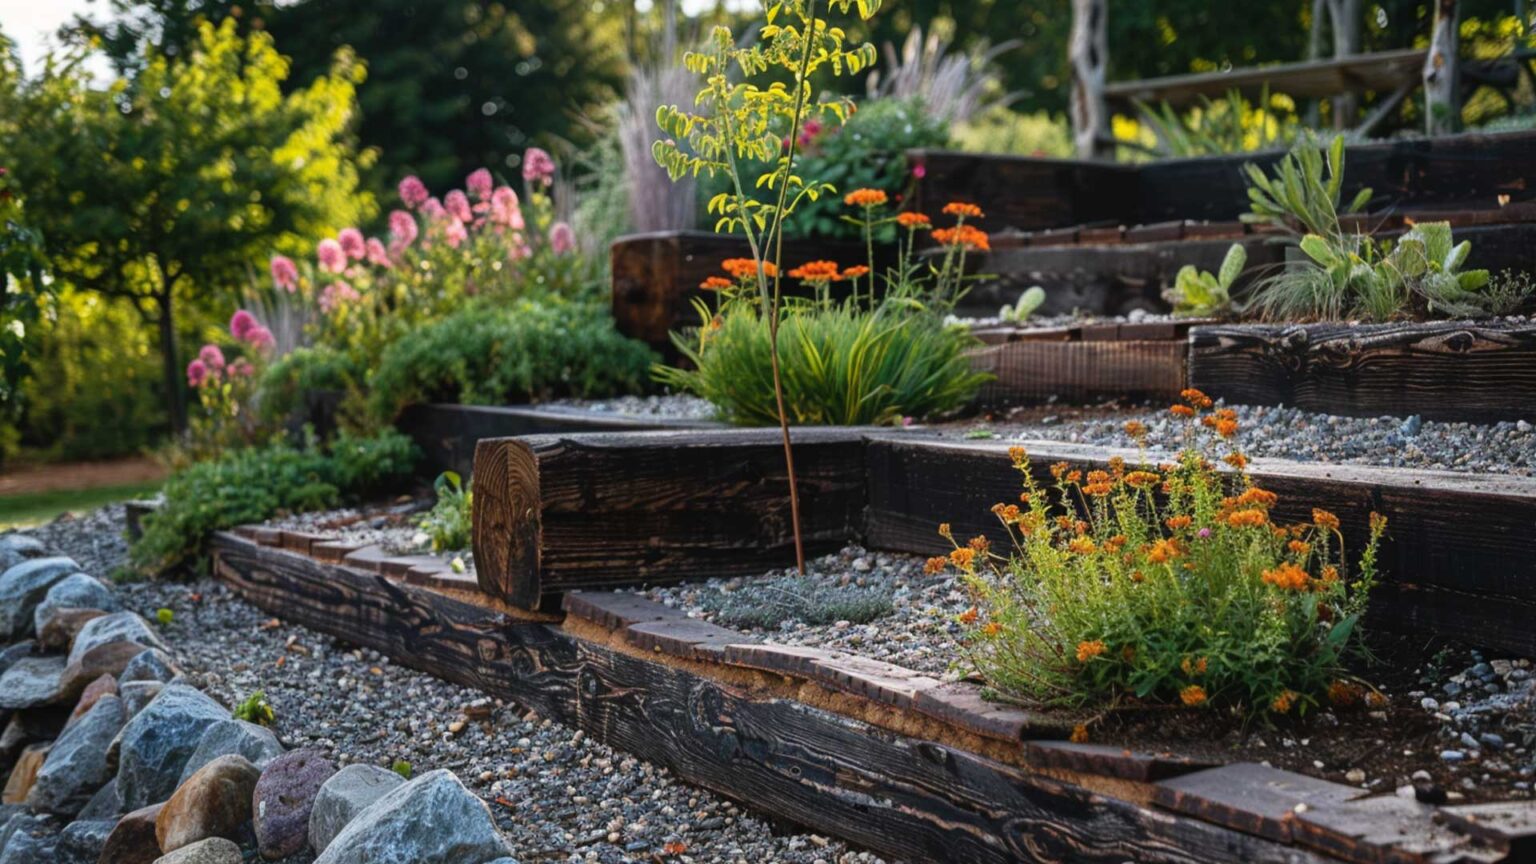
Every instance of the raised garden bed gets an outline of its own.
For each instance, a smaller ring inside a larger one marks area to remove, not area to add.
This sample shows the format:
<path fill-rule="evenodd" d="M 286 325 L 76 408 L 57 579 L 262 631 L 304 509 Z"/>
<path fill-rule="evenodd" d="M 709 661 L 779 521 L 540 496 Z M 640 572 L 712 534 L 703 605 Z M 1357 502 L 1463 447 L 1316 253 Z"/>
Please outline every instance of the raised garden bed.
<path fill-rule="evenodd" d="M 245 597 L 278 614 L 454 681 L 469 684 L 577 727 L 599 740 L 672 769 L 680 777 L 788 819 L 904 860 L 957 861 L 1519 861 L 1530 853 L 1533 814 L 1531 801 L 1437 807 L 1394 796 L 1366 798 L 1366 790 L 1252 763 L 1217 766 L 1176 754 L 1061 741 L 1065 727 L 1045 715 L 985 702 L 974 684 L 944 683 L 899 667 L 843 653 L 766 644 L 628 594 L 565 594 L 562 619 L 536 620 L 469 593 L 447 593 L 393 576 L 381 564 L 321 562 L 278 537 L 225 534 L 215 538 L 216 572 Z"/>

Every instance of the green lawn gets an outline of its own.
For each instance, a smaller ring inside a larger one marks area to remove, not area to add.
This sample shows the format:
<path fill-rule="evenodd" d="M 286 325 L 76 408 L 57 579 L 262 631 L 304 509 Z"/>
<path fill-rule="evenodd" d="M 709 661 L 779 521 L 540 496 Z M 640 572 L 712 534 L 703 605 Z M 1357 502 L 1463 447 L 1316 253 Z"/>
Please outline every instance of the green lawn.
<path fill-rule="evenodd" d="M 158 487 L 159 483 L 146 483 L 71 490 L 59 490 L 0 497 L 0 529 L 33 525 L 49 521 L 65 512 L 83 512 L 111 503 L 151 495 Z"/>

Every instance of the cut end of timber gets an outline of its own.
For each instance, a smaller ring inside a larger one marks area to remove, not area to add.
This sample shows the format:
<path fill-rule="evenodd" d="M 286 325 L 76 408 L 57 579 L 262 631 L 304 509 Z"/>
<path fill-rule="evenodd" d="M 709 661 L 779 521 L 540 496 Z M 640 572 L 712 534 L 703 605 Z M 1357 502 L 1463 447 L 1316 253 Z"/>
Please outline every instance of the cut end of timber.
<path fill-rule="evenodd" d="M 530 607 L 538 602 L 540 591 L 540 541 L 542 513 L 538 462 L 529 446 L 516 438 L 483 439 L 476 445 L 473 474 L 473 546 L 478 583 L 483 592 L 523 607 Z"/>

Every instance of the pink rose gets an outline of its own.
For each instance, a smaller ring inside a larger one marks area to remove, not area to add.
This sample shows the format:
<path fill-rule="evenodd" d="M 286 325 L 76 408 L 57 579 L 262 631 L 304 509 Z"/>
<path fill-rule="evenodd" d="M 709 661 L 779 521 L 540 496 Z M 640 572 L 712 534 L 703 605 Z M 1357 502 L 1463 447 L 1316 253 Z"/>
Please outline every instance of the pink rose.
<path fill-rule="evenodd" d="M 491 196 L 494 182 L 491 174 L 486 168 L 480 168 L 470 174 L 466 180 L 466 187 L 470 194 L 478 200 L 485 200 Z"/>
<path fill-rule="evenodd" d="M 286 289 L 291 293 L 296 289 L 298 278 L 298 272 L 295 263 L 290 259 L 281 255 L 274 255 L 270 262 L 270 271 L 275 283 L 280 287 Z"/>
<path fill-rule="evenodd" d="M 341 273 L 347 266 L 347 256 L 339 242 L 334 239 L 328 238 L 321 241 L 317 247 L 317 258 L 322 268 L 333 273 Z"/>
<path fill-rule="evenodd" d="M 232 316 L 229 327 L 231 335 L 237 340 L 244 341 L 251 330 L 260 325 L 257 319 L 248 311 L 241 309 Z"/>
<path fill-rule="evenodd" d="M 398 187 L 400 198 L 407 208 L 413 209 L 426 201 L 429 196 L 428 190 L 418 177 L 411 175 L 401 180 Z"/>
<path fill-rule="evenodd" d="M 364 236 L 357 228 L 347 228 L 339 232 L 337 239 L 340 246 L 348 258 L 356 260 L 364 258 L 366 252 Z"/>
<path fill-rule="evenodd" d="M 444 205 L 446 212 L 460 222 L 466 223 L 473 221 L 473 214 L 468 197 L 461 190 L 452 190 L 445 196 Z"/>
<path fill-rule="evenodd" d="M 555 223 L 550 232 L 550 241 L 551 249 L 557 254 L 564 255 L 576 251 L 576 238 L 573 230 L 570 225 L 563 221 Z"/>

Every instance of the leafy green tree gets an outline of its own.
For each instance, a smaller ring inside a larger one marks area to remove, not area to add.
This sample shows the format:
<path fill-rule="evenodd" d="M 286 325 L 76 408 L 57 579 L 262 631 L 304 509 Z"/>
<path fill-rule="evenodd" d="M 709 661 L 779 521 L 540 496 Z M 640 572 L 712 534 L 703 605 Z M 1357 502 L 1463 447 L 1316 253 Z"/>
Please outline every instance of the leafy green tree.
<path fill-rule="evenodd" d="M 355 114 L 355 89 L 364 72 L 345 51 L 337 55 L 332 72 L 285 96 L 282 87 L 290 68 L 266 33 L 240 37 L 232 21 L 216 26 L 201 24 L 195 45 L 179 63 L 150 48 L 132 78 L 119 78 L 103 89 L 82 68 L 83 52 L 49 60 L 38 74 L 10 93 L 0 93 L 0 161 L 8 161 L 28 194 L 30 217 L 43 237 L 52 277 L 75 287 L 130 301 L 157 330 L 167 411 L 174 432 L 185 428 L 185 389 L 178 352 L 179 308 L 226 311 L 252 272 L 276 248 L 301 254 L 315 238 L 371 216 L 372 199 L 357 193 L 358 169 L 348 127 Z"/>

